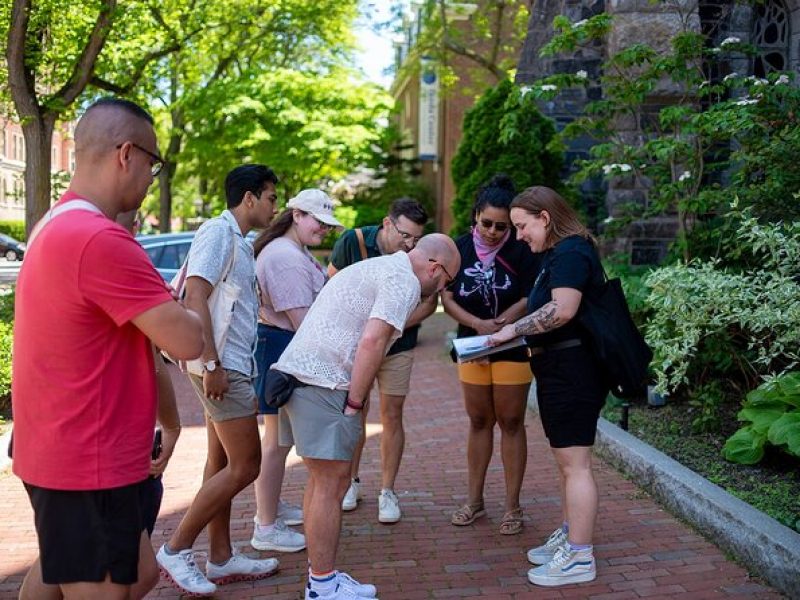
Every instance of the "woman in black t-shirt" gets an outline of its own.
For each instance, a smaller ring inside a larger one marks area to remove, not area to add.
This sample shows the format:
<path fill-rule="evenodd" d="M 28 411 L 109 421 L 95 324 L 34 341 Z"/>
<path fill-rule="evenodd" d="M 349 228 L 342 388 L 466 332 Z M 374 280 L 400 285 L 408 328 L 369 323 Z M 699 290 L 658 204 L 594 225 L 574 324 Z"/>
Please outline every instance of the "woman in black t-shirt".
<path fill-rule="evenodd" d="M 479 190 L 473 210 L 473 226 L 471 231 L 455 240 L 461 256 L 461 268 L 451 285 L 442 294 L 444 308 L 458 323 L 458 337 L 490 334 L 498 331 L 503 324 L 517 319 L 526 313 L 526 299 L 535 276 L 536 260 L 526 245 L 513 238 L 508 207 L 515 194 L 513 182 L 507 176 L 497 176 Z M 466 409 L 470 422 L 467 445 L 468 475 L 468 502 L 452 514 L 451 523 L 458 526 L 468 525 L 486 514 L 483 497 L 485 477 L 492 453 L 495 422 L 499 424 L 506 486 L 505 513 L 500 522 L 500 532 L 508 535 L 521 533 L 524 517 L 519 504 L 520 490 L 526 464 L 527 447 L 524 420 L 527 396 L 532 377 L 526 348 L 516 348 L 482 359 L 457 365 Z"/>
<path fill-rule="evenodd" d="M 537 394 L 541 421 L 559 469 L 563 522 L 543 545 L 528 551 L 529 562 L 539 566 L 528 571 L 528 580 L 537 585 L 554 586 L 590 581 L 597 577 L 591 542 L 597 509 L 598 495 L 591 465 L 591 452 L 595 437 L 597 419 L 609 390 L 577 318 L 583 295 L 603 282 L 603 272 L 593 238 L 579 221 L 573 209 L 552 189 L 537 186 L 525 190 L 511 202 L 511 218 L 520 239 L 527 243 L 533 252 L 543 253 L 542 265 L 529 297 L 527 315 L 516 322 L 505 326 L 492 337 L 492 343 L 500 344 L 524 334 L 531 349 L 531 367 L 537 379 Z"/>

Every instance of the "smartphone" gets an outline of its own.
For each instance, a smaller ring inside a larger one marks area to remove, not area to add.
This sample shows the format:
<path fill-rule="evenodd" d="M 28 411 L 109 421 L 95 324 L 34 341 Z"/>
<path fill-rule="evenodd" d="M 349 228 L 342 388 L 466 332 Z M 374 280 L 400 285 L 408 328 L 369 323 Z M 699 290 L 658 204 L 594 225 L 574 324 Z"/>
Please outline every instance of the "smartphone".
<path fill-rule="evenodd" d="M 155 430 L 152 449 L 151 455 L 151 459 L 153 460 L 157 459 L 160 455 L 162 451 L 162 431 L 159 427 Z"/>

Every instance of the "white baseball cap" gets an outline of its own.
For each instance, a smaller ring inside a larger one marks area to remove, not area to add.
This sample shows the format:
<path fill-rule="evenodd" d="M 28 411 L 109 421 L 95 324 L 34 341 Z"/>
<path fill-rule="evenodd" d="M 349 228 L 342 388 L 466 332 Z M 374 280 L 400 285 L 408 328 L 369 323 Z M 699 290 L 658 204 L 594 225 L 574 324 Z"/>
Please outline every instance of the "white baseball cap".
<path fill-rule="evenodd" d="M 344 227 L 333 215 L 334 205 L 333 201 L 324 191 L 317 189 L 305 189 L 300 192 L 288 202 L 286 207 L 301 210 L 312 215 L 321 222 L 334 227 Z"/>

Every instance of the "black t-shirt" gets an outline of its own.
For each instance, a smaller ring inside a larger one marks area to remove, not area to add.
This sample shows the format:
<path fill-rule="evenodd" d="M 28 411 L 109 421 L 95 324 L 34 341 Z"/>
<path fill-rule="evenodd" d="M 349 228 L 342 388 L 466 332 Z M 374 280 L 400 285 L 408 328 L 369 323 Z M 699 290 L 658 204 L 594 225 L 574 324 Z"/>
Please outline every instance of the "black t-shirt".
<path fill-rule="evenodd" d="M 551 249 L 543 253 L 542 265 L 529 297 L 527 306 L 529 315 L 552 300 L 552 288 L 570 288 L 578 290 L 585 294 L 591 288 L 601 285 L 604 279 L 603 271 L 597 251 L 591 242 L 576 235 L 562 239 Z M 583 338 L 584 332 L 576 317 L 563 326 L 543 334 L 527 336 L 526 340 L 529 346 L 535 347 L 549 345 L 570 339 Z"/>
<path fill-rule="evenodd" d="M 461 235 L 455 242 L 461 257 L 461 269 L 448 289 L 452 292 L 454 301 L 463 309 L 480 319 L 496 318 L 511 306 L 529 294 L 539 266 L 539 257 L 531 252 L 527 245 L 510 237 L 497 254 L 493 266 L 484 270 L 475 250 L 472 233 Z M 525 349 L 515 349 L 490 355 L 490 361 L 527 361 L 527 353 Z M 474 329 L 459 324 L 457 334 L 459 338 L 477 335 Z"/>

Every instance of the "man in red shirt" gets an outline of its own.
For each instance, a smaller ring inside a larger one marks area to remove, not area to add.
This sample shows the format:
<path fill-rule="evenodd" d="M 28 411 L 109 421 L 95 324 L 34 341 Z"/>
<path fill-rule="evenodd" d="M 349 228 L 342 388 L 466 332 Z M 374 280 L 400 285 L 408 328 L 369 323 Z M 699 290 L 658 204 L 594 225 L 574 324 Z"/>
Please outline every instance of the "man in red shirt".
<path fill-rule="evenodd" d="M 14 472 L 23 480 L 34 510 L 40 557 L 24 581 L 20 598 L 44 598 L 55 592 L 42 583 L 56 585 L 65 597 L 128 599 L 131 585 L 140 579 L 156 584 L 158 576 L 151 547 L 139 513 L 140 488 L 148 475 L 156 405 L 156 384 L 151 342 L 177 358 L 194 359 L 203 349 L 202 325 L 197 315 L 177 303 L 140 246 L 129 233 L 114 221 L 118 213 L 138 208 L 163 163 L 158 153 L 151 115 L 132 102 L 110 98 L 98 101 L 87 110 L 75 130 L 76 171 L 66 194 L 34 230 L 17 285 L 12 385 L 14 428 Z"/>

